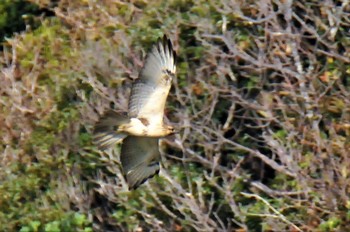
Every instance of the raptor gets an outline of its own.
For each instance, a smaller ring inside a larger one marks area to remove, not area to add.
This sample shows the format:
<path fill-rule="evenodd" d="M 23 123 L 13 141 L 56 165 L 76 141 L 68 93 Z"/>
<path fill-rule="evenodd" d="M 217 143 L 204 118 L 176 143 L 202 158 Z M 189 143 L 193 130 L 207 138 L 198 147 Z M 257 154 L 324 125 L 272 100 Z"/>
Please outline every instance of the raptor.
<path fill-rule="evenodd" d="M 172 81 L 176 72 L 176 55 L 171 42 L 166 36 L 158 40 L 146 57 L 144 65 L 141 70 L 139 76 L 133 83 L 129 100 L 128 113 L 125 115 L 112 110 L 109 111 L 96 123 L 94 133 L 94 140 L 97 146 L 103 150 L 113 147 L 122 140 L 121 153 L 120 158 L 124 174 L 130 189 L 135 189 L 148 179 L 159 173 L 160 165 L 159 139 L 166 136 L 174 133 L 174 128 L 169 125 L 165 125 L 163 119 L 166 100 L 171 87 Z"/>

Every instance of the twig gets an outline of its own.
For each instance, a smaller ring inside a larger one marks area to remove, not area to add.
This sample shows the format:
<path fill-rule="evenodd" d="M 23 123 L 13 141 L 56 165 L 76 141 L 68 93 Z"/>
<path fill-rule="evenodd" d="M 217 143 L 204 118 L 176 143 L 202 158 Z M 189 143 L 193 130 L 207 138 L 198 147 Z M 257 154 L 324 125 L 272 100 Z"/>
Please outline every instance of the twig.
<path fill-rule="evenodd" d="M 298 231 L 302 231 L 300 228 L 290 221 L 282 214 L 276 209 L 272 206 L 271 205 L 271 204 L 261 197 L 259 195 L 242 192 L 241 193 L 242 195 L 247 197 L 250 198 L 254 198 L 261 201 L 266 205 L 268 206 L 268 208 L 272 210 L 275 214 L 276 215 L 264 214 L 254 214 L 250 213 L 247 215 L 254 216 L 258 216 L 263 217 L 261 216 L 267 217 L 265 216 L 271 217 L 278 218 L 282 220 L 284 222 L 291 226 Z"/>

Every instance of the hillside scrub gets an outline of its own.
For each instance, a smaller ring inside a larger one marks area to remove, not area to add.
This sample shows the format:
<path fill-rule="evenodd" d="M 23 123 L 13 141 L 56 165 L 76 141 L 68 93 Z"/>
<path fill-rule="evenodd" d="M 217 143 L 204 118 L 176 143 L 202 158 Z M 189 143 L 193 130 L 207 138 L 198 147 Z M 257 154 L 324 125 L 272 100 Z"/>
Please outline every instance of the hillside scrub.
<path fill-rule="evenodd" d="M 350 7 L 348 1 L 249 1 L 205 0 L 137 1 L 69 1 L 31 0 L 30 2 L 55 13 L 54 17 L 47 18 L 39 17 L 40 25 L 37 29 L 29 29 L 5 40 L 0 58 L 0 135 L 2 142 L 0 149 L 0 231 L 279 231 L 346 231 L 350 222 Z M 181 133 L 161 140 L 162 168 L 159 176 L 150 180 L 135 191 L 129 191 L 121 173 L 119 159 L 120 146 L 105 152 L 99 151 L 92 143 L 93 125 L 103 113 L 110 108 L 126 111 L 132 81 L 137 77 L 145 57 L 154 42 L 166 33 L 172 40 L 178 56 L 177 73 L 166 105 L 165 122 L 174 125 Z"/>

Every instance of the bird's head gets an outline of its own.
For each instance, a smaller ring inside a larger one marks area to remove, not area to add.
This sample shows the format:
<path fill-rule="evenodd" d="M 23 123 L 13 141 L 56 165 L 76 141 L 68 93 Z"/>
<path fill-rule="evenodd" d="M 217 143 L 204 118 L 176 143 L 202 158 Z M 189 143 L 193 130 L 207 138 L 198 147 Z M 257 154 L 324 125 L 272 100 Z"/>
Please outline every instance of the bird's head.
<path fill-rule="evenodd" d="M 175 73 L 169 70 L 170 69 L 164 69 L 162 73 L 163 75 L 161 79 L 164 81 L 166 82 L 164 83 L 171 83 L 171 82 L 174 78 L 175 77 Z"/>
<path fill-rule="evenodd" d="M 167 134 L 170 135 L 177 133 L 179 132 L 175 129 L 175 128 L 171 126 L 167 126 Z"/>

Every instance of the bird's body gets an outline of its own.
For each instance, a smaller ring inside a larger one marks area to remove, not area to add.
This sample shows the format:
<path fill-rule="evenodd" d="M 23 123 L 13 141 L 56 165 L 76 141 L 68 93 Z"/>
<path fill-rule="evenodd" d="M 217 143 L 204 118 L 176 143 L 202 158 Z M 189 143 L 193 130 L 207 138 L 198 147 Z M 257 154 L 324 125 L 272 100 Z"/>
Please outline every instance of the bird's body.
<path fill-rule="evenodd" d="M 137 80 L 133 83 L 129 102 L 128 115 L 126 116 L 115 111 L 110 111 L 105 114 L 95 126 L 94 137 L 95 142 L 100 149 L 106 149 L 112 147 L 117 143 L 123 140 L 121 151 L 121 161 L 123 170 L 130 188 L 135 189 L 146 180 L 159 172 L 159 163 L 160 159 L 159 144 L 159 139 L 175 132 L 173 127 L 164 124 L 163 119 L 165 105 L 167 96 L 170 90 L 172 81 L 176 71 L 175 62 L 176 55 L 172 47 L 171 41 L 164 36 L 152 49 L 148 54 L 144 65 Z"/>
<path fill-rule="evenodd" d="M 151 119 L 149 122 L 146 118 L 131 118 L 129 123 L 121 125 L 118 129 L 117 132 L 122 133 L 126 133 L 130 135 L 136 136 L 155 137 L 163 137 L 167 135 L 172 133 L 173 131 L 172 127 L 168 126 L 158 123 L 153 123 Z"/>

